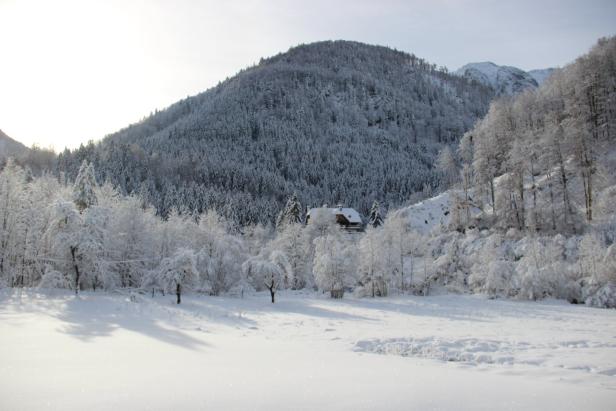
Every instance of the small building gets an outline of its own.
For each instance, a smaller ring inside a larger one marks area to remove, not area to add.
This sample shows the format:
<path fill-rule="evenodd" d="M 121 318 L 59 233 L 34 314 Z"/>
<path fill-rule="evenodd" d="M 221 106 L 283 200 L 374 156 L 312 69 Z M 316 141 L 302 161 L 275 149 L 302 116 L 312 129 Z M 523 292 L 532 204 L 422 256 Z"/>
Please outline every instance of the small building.
<path fill-rule="evenodd" d="M 313 208 L 309 209 L 306 215 L 306 225 L 310 222 L 311 215 L 314 215 L 322 210 L 333 215 L 333 218 L 338 225 L 347 230 L 352 231 L 361 231 L 365 228 L 360 214 L 354 208 L 346 208 L 339 205 L 339 206 L 332 208 L 326 206 L 319 208 Z"/>

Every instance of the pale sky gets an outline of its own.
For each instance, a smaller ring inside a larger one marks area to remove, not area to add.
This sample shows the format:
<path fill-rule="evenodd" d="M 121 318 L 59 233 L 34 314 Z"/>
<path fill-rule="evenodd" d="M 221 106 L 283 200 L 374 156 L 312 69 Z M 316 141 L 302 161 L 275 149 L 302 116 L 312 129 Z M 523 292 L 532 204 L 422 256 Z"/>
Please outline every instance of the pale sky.
<path fill-rule="evenodd" d="M 616 0 L 499 1 L 477 0 L 342 1 L 328 0 L 266 1 L 112 0 L 108 1 L 68 0 L 0 0 L 0 130 L 27 145 L 36 144 L 58 150 L 101 138 L 142 118 L 155 109 L 161 109 L 184 97 L 203 91 L 264 57 L 274 55 L 298 44 L 331 39 L 351 40 L 394 47 L 454 70 L 469 62 L 487 61 L 529 69 L 564 65 L 589 49 L 599 37 L 616 34 Z"/>

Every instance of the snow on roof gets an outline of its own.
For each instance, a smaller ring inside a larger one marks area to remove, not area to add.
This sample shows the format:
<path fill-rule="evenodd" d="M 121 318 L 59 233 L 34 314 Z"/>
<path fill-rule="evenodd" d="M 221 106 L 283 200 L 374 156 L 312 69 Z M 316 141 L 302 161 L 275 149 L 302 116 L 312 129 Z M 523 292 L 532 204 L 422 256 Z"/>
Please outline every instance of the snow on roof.
<path fill-rule="evenodd" d="M 337 207 L 332 208 L 326 207 L 320 208 L 311 208 L 307 213 L 308 217 L 314 210 L 325 209 L 329 210 L 335 215 L 342 215 L 351 223 L 362 224 L 362 220 L 359 213 L 353 208 Z"/>

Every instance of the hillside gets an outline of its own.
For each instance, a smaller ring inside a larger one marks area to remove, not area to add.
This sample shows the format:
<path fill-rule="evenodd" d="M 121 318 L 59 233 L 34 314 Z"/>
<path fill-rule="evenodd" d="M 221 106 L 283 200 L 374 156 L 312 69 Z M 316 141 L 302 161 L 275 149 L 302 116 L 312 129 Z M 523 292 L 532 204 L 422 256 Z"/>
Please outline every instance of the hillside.
<path fill-rule="evenodd" d="M 437 70 L 436 66 L 412 55 L 387 48 L 346 41 L 336 41 L 302 45 L 262 61 L 203 93 L 186 99 L 106 138 L 103 142 L 60 154 L 57 170 L 73 180 L 83 159 L 93 161 L 99 181 L 110 181 L 124 193 L 140 193 L 163 217 L 175 208 L 184 213 L 198 213 L 210 207 L 239 223 L 272 222 L 289 195 L 296 191 L 303 206 L 341 203 L 355 208 L 365 214 L 375 199 L 389 207 L 404 203 L 414 193 L 439 184 L 439 177 L 433 168 L 434 157 L 443 145 L 455 143 L 486 112 L 493 95 L 491 89 L 475 82 Z"/>
<path fill-rule="evenodd" d="M 0 158 L 6 158 L 8 157 L 22 155 L 28 150 L 27 147 L 15 140 L 6 135 L 1 129 L 0 131 Z"/>
<path fill-rule="evenodd" d="M 530 74 L 540 87 L 553 73 L 557 69 L 553 68 L 548 68 L 546 69 L 540 69 L 532 70 L 528 71 L 528 74 Z"/>

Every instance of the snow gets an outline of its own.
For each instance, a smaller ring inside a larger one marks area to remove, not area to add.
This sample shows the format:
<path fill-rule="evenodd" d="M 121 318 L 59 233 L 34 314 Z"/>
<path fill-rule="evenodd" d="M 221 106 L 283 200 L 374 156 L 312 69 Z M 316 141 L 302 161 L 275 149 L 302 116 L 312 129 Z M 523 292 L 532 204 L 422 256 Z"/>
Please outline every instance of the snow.
<path fill-rule="evenodd" d="M 455 191 L 449 190 L 434 197 L 429 198 L 415 204 L 400 209 L 393 212 L 394 216 L 402 216 L 408 220 L 409 228 L 422 234 L 428 234 L 435 229 L 446 229 L 451 220 L 451 199 Z M 471 207 L 471 215 L 475 217 L 481 214 L 481 210 L 476 207 Z M 462 192 L 457 194 L 462 196 Z"/>
<path fill-rule="evenodd" d="M 510 66 L 500 66 L 490 62 L 468 63 L 454 72 L 458 75 L 471 78 L 483 84 L 492 87 L 499 94 L 505 94 L 510 95 L 518 93 L 529 88 L 535 88 L 539 85 L 532 75 L 518 68 Z"/>
<path fill-rule="evenodd" d="M 476 71 L 478 75 L 483 75 L 482 80 L 483 79 L 482 83 L 496 87 L 497 85 L 498 74 L 501 67 L 491 62 L 479 62 L 475 63 L 470 63 L 465 65 L 455 72 L 460 75 L 465 75 L 468 70 Z"/>
<path fill-rule="evenodd" d="M 182 305 L 174 305 L 174 296 L 150 296 L 83 292 L 78 297 L 63 291 L 0 290 L 0 409 L 14 410 L 201 409 L 300 409 L 403 409 L 613 409 L 616 393 L 616 310 L 599 310 L 558 301 L 526 302 L 487 299 L 481 296 L 390 297 L 381 299 L 329 299 L 320 294 L 280 292 L 277 304 L 270 304 L 268 295 L 260 293 L 239 298 L 184 295 Z"/>
<path fill-rule="evenodd" d="M 409 223 L 409 228 L 424 234 L 431 232 L 436 227 L 446 227 L 450 220 L 450 192 L 448 191 L 436 196 L 404 208 L 394 212 L 407 218 Z"/>

